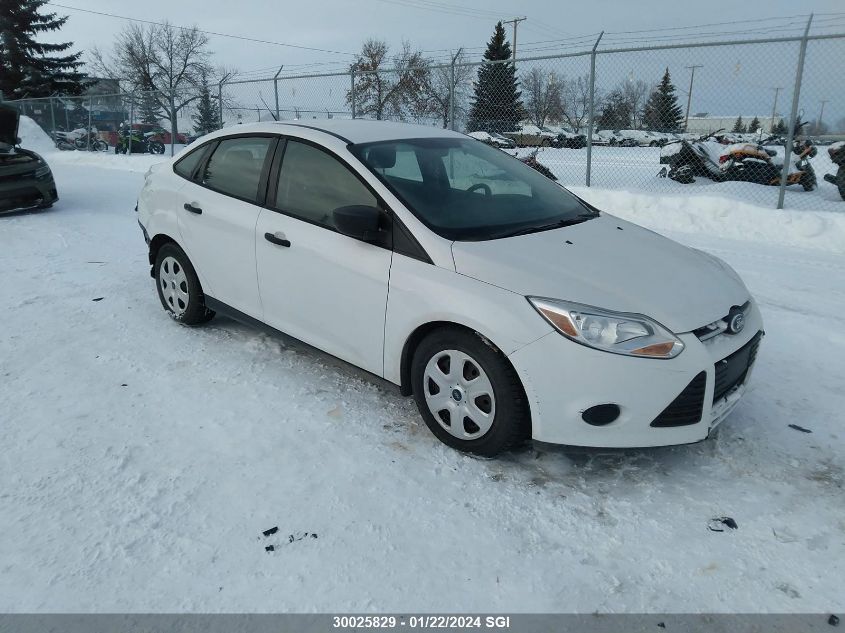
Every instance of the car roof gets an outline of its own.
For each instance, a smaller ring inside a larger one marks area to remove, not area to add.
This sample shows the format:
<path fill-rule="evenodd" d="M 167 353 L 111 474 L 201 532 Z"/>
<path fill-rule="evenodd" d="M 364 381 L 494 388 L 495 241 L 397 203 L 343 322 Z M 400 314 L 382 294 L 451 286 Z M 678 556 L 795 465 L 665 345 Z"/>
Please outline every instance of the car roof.
<path fill-rule="evenodd" d="M 437 127 L 397 122 L 365 119 L 312 119 L 314 120 L 274 121 L 234 126 L 222 129 L 221 134 L 232 133 L 255 132 L 288 133 L 295 134 L 298 127 L 325 132 L 346 142 L 356 144 L 401 139 L 424 138 L 467 138 L 462 134 Z"/>

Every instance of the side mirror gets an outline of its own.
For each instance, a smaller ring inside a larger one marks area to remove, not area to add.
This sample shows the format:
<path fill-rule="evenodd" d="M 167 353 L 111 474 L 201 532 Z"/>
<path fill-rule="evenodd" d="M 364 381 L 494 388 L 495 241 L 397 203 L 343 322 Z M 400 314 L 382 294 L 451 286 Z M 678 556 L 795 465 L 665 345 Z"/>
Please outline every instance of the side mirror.
<path fill-rule="evenodd" d="M 372 241 L 376 239 L 378 234 L 381 211 L 375 207 L 364 205 L 353 205 L 336 208 L 333 212 L 333 218 L 335 226 L 340 233 L 364 241 Z"/>

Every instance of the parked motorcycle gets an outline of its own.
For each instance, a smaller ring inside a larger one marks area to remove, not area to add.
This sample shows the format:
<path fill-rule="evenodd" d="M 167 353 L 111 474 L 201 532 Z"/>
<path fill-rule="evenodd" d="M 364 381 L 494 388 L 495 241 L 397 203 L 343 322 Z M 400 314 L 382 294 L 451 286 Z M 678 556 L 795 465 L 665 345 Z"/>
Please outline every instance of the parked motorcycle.
<path fill-rule="evenodd" d="M 52 137 L 57 149 L 64 151 L 71 151 L 76 150 L 75 139 L 72 135 L 72 132 L 66 132 L 62 130 L 54 130 L 52 133 Z"/>
<path fill-rule="evenodd" d="M 830 159 L 838 168 L 836 175 L 828 174 L 824 175 L 824 180 L 837 186 L 840 195 L 845 201 L 845 141 L 832 144 L 828 149 Z"/>
<path fill-rule="evenodd" d="M 83 129 L 77 131 L 74 141 L 76 149 L 81 150 L 89 149 L 92 151 L 108 151 L 109 145 L 99 137 L 95 129 Z"/>
<path fill-rule="evenodd" d="M 718 141 L 720 130 L 693 141 L 682 140 L 664 145 L 660 160 L 661 164 L 668 164 L 659 173 L 659 177 L 668 177 L 682 184 L 694 183 L 696 177 L 705 177 L 716 182 L 735 181 L 779 186 L 783 165 L 776 152 L 760 143 L 739 143 L 724 145 Z M 816 188 L 817 180 L 810 159 L 816 155 L 818 149 L 809 141 L 795 143 L 793 151 L 797 158 L 791 158 L 787 184 L 800 184 L 807 192 Z"/>
<path fill-rule="evenodd" d="M 165 148 L 164 144 L 160 141 L 153 139 L 157 132 L 143 132 L 133 129 L 132 130 L 124 129 L 120 131 L 117 144 L 115 146 L 115 154 L 140 153 L 164 154 Z"/>

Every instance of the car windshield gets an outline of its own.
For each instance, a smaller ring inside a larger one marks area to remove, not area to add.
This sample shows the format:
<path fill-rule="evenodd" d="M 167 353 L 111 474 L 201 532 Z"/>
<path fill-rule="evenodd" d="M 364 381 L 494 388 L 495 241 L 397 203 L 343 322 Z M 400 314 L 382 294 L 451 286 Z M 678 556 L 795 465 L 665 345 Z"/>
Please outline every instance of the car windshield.
<path fill-rule="evenodd" d="M 409 207 L 419 219 L 438 234 L 448 239 L 466 241 L 487 240 L 561 227 L 590 219 L 598 214 L 565 189 L 508 154 L 472 139 L 446 138 L 426 138 L 353 145 L 350 150 Z"/>

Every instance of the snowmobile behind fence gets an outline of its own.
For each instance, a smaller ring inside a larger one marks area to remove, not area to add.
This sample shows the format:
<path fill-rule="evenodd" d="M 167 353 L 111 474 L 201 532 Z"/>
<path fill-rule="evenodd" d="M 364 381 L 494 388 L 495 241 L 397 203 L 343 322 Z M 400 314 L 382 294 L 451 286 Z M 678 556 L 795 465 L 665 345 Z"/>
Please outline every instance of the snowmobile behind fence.
<path fill-rule="evenodd" d="M 537 171 L 553 181 L 557 181 L 558 179 L 551 171 L 551 170 L 537 160 L 537 155 L 539 151 L 539 147 L 527 155 L 517 160 L 519 160 L 533 169 Z"/>
<path fill-rule="evenodd" d="M 668 165 L 657 174 L 662 177 L 668 177 L 682 184 L 692 184 L 696 177 L 704 177 L 716 182 L 737 181 L 776 186 L 780 184 L 783 162 L 777 151 L 758 143 L 738 143 L 725 145 L 718 141 L 720 130 L 693 141 L 682 140 L 665 145 L 661 153 L 660 163 Z M 787 184 L 800 184 L 807 191 L 814 190 L 818 182 L 810 160 L 817 152 L 816 147 L 808 141 L 796 142 L 793 152 L 798 158 L 791 158 Z"/>
<path fill-rule="evenodd" d="M 824 180 L 837 186 L 840 195 L 845 201 L 845 141 L 840 141 L 829 146 L 828 151 L 830 159 L 838 168 L 836 175 L 828 174 L 824 175 Z"/>

